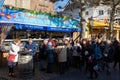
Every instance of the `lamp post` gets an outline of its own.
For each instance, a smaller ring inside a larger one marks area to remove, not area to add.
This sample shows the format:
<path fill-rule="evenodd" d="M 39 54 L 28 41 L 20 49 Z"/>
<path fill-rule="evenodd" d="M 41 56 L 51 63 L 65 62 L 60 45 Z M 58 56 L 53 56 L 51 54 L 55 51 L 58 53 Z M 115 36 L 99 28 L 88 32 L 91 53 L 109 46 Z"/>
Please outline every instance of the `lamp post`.
<path fill-rule="evenodd" d="M 91 37 L 91 41 L 92 39 L 93 35 L 92 37 L 93 31 L 93 18 L 92 17 L 88 19 L 89 21 L 89 25 Z"/>

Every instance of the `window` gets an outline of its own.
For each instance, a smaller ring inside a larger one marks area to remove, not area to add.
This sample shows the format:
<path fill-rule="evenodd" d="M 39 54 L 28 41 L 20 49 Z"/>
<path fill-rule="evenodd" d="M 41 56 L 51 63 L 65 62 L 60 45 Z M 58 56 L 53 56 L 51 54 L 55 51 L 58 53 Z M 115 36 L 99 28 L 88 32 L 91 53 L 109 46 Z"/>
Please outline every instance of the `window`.
<path fill-rule="evenodd" d="M 116 14 L 120 14 L 120 10 L 116 10 Z"/>
<path fill-rule="evenodd" d="M 104 14 L 103 10 L 99 10 L 99 15 L 103 15 Z"/>
<path fill-rule="evenodd" d="M 107 10 L 107 14 L 110 14 L 111 10 Z"/>
<path fill-rule="evenodd" d="M 89 13 L 90 12 L 86 11 L 86 15 L 89 15 Z"/>

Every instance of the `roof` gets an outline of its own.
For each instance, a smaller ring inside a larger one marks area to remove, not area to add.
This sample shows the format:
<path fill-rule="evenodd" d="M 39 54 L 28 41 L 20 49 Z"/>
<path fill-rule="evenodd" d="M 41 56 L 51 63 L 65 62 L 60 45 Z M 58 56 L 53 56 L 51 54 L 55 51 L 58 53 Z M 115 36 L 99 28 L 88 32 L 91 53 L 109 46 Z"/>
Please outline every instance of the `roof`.
<path fill-rule="evenodd" d="M 55 12 L 59 12 L 64 11 L 65 8 L 68 4 L 70 0 L 60 0 L 54 3 L 54 8 Z"/>

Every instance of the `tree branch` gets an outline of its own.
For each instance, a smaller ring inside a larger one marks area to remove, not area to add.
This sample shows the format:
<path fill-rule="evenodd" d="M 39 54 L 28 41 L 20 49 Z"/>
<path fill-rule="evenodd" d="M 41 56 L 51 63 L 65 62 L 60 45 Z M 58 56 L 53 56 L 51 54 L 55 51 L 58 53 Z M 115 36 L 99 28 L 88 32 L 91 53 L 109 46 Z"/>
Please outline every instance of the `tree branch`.
<path fill-rule="evenodd" d="M 118 1 L 115 5 L 116 7 L 119 3 L 120 5 L 120 0 L 118 0 Z"/>

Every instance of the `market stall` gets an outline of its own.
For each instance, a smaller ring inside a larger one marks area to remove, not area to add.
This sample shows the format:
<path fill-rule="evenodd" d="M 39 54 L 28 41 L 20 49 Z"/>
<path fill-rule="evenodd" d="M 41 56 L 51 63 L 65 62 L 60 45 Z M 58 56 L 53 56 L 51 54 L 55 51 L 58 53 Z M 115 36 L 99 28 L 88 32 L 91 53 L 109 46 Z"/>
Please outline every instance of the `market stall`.
<path fill-rule="evenodd" d="M 6 53 L 8 49 L 9 51 L 9 46 L 12 40 L 16 38 L 25 39 L 31 38 L 31 34 L 32 34 L 32 38 L 35 39 L 37 39 L 33 41 L 40 40 L 37 42 L 42 42 L 41 41 L 39 36 L 44 32 L 45 33 L 45 37 L 43 38 L 46 38 L 48 36 L 47 33 L 52 32 L 54 32 L 55 35 L 55 32 L 70 33 L 72 34 L 74 32 L 79 32 L 82 30 L 76 26 L 80 25 L 78 21 L 71 18 L 62 17 L 58 17 L 55 15 L 53 15 L 45 13 L 45 14 L 40 12 L 32 11 L 23 9 L 13 8 L 15 7 L 9 8 L 8 6 L 4 6 L 1 12 L 0 13 L 0 23 L 1 37 L 0 41 L 1 39 L 1 45 L 7 50 L 5 51 Z M 23 42 L 27 42 L 25 41 L 27 40 L 23 41 Z M 38 43 L 39 46 L 40 43 Z M 2 55 L 2 57 L 1 60 L 3 57 Z M 6 30 L 8 31 L 5 31 Z M 35 37 L 36 36 L 38 37 Z"/>

